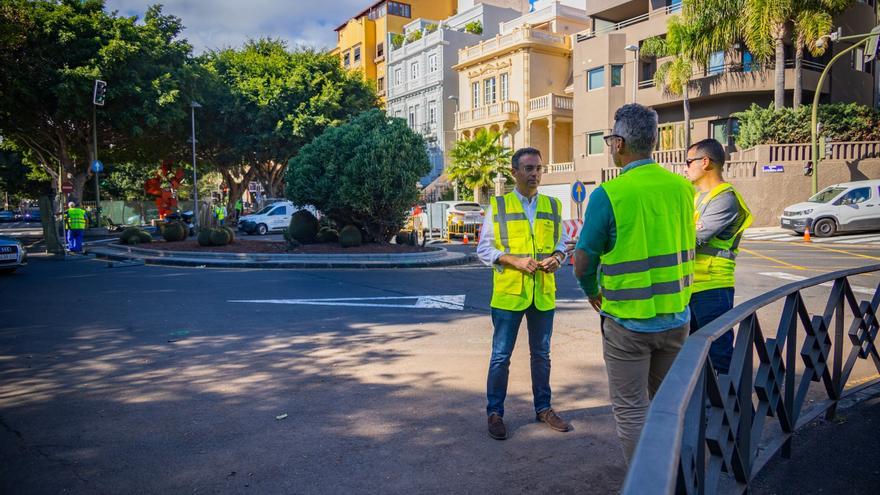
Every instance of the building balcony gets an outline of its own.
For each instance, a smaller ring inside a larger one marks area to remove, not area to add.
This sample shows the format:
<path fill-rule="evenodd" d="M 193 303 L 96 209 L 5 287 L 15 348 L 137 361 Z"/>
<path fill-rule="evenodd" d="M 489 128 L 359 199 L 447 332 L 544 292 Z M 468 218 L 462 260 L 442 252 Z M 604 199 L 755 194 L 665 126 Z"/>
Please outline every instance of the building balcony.
<path fill-rule="evenodd" d="M 607 14 L 614 12 L 625 12 L 632 7 L 641 10 L 642 4 L 638 2 L 604 2 L 607 3 L 617 3 L 622 5 L 616 6 L 609 5 L 605 17 L 594 17 L 594 27 L 573 35 L 575 43 L 580 43 L 604 34 L 622 30 L 641 23 L 654 19 L 663 17 L 680 12 L 682 8 L 681 4 L 671 5 L 639 14 L 622 20 L 618 22 L 613 22 L 605 21 L 604 19 L 612 19 L 617 16 Z M 622 7 L 617 10 L 613 7 Z"/>
<path fill-rule="evenodd" d="M 468 110 L 460 111 L 456 113 L 456 129 L 464 129 L 494 124 L 501 124 L 519 121 L 519 102 L 507 100 Z"/>
<path fill-rule="evenodd" d="M 573 97 L 554 94 L 553 93 L 530 99 L 529 104 L 527 117 L 530 119 L 547 118 L 551 116 L 565 118 L 570 120 L 573 116 L 573 111 L 574 101 Z"/>
<path fill-rule="evenodd" d="M 561 163 L 551 163 L 547 165 L 545 174 L 563 173 L 575 171 L 575 162 L 563 162 Z"/>
<path fill-rule="evenodd" d="M 550 32 L 534 29 L 529 26 L 522 26 L 505 35 L 500 34 L 493 38 L 482 41 L 478 44 L 459 50 L 458 54 L 459 66 L 468 63 L 472 63 L 484 58 L 488 58 L 502 52 L 506 52 L 522 46 L 531 45 L 536 45 L 565 51 L 570 49 L 570 41 L 567 36 Z"/>

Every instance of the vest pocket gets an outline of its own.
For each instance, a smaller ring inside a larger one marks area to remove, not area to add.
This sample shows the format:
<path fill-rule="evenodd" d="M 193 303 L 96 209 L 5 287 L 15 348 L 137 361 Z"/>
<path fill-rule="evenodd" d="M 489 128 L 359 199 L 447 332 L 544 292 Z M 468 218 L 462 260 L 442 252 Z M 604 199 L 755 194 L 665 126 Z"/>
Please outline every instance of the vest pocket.
<path fill-rule="evenodd" d="M 523 275 L 518 271 L 510 267 L 504 267 L 506 268 L 504 272 L 496 276 L 495 283 L 495 290 L 504 294 L 519 295 L 523 293 Z"/>

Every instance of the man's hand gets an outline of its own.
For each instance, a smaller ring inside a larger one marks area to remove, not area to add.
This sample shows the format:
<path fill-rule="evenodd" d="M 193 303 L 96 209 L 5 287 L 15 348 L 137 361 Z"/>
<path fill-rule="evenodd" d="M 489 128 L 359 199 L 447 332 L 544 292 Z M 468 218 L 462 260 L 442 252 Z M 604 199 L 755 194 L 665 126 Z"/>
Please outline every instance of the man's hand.
<path fill-rule="evenodd" d="M 554 273 L 561 265 L 559 259 L 555 254 L 546 258 L 539 263 L 539 268 L 543 271 L 550 273 Z"/>
<path fill-rule="evenodd" d="M 578 241 L 577 237 L 565 242 L 565 254 L 568 256 L 572 256 Z"/>
<path fill-rule="evenodd" d="M 538 270 L 540 265 L 537 261 L 530 257 L 524 258 L 514 258 L 512 261 L 512 265 L 517 269 L 526 273 L 531 274 Z"/>
<path fill-rule="evenodd" d="M 593 309 L 597 312 L 601 312 L 602 298 L 601 293 L 594 296 L 588 296 L 588 300 Z"/>

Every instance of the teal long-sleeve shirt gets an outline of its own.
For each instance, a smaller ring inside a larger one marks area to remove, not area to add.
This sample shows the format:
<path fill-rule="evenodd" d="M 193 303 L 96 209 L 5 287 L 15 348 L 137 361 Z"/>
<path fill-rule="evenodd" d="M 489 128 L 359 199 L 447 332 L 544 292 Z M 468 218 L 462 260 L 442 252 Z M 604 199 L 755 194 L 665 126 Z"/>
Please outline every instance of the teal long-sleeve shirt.
<path fill-rule="evenodd" d="M 594 296 L 599 293 L 598 270 L 601 256 L 611 251 L 616 243 L 616 226 L 611 201 L 606 191 L 600 186 L 591 193 L 584 217 L 584 223 L 575 248 L 584 251 L 588 256 L 588 266 L 582 277 L 578 279 L 578 284 L 587 296 Z M 683 312 L 670 314 L 662 314 L 646 319 L 624 319 L 614 317 L 603 312 L 603 316 L 611 318 L 627 329 L 638 332 L 658 332 L 681 326 L 690 321 L 690 311 L 687 306 Z M 656 163 L 653 159 L 633 161 L 622 169 L 621 174 L 642 165 Z"/>

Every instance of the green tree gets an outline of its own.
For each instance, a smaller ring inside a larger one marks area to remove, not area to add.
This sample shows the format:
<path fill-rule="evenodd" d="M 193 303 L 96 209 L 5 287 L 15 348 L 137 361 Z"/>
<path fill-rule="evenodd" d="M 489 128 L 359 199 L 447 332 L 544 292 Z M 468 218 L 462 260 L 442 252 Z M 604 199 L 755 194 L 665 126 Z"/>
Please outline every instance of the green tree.
<path fill-rule="evenodd" d="M 369 240 L 386 243 L 397 233 L 404 223 L 408 209 L 419 200 L 417 181 L 431 170 L 423 138 L 409 129 L 403 119 L 390 118 L 377 108 L 361 114 L 345 124 L 328 128 L 290 160 L 287 170 L 286 196 L 297 205 L 312 204 L 338 225 L 354 224 L 366 233 Z"/>
<path fill-rule="evenodd" d="M 787 24 L 791 18 L 794 11 L 793 3 L 801 0 L 744 0 L 744 12 L 741 17 L 743 24 L 743 37 L 749 49 L 759 61 L 765 61 L 774 60 L 774 107 L 779 109 L 784 107 L 785 77 L 785 63 L 784 40 L 787 33 Z"/>
<path fill-rule="evenodd" d="M 795 51 L 795 78 L 793 100 L 793 106 L 796 110 L 801 105 L 803 93 L 803 79 L 801 70 L 805 48 L 814 56 L 819 56 L 823 54 L 830 43 L 818 44 L 818 40 L 831 32 L 833 25 L 833 16 L 843 11 L 851 4 L 853 0 L 802 0 L 794 3 L 794 9 L 792 18 L 793 32 L 793 39 Z"/>
<path fill-rule="evenodd" d="M 659 65 L 654 75 L 654 83 L 668 94 L 682 98 L 682 102 L 684 122 L 684 146 L 686 150 L 691 145 L 691 124 L 689 86 L 694 73 L 693 68 L 694 62 L 689 54 L 693 53 L 691 46 L 692 37 L 687 24 L 678 17 L 673 17 L 668 20 L 667 34 L 663 36 L 652 37 L 643 42 L 640 52 L 645 56 L 663 58 L 669 57 Z"/>
<path fill-rule="evenodd" d="M 142 22 L 105 11 L 103 0 L 6 0 L 0 8 L 0 87 L 0 134 L 18 146 L 25 161 L 41 168 L 57 183 L 59 163 L 63 175 L 73 176 L 74 198 L 81 199 L 84 185 L 90 176 L 89 165 L 94 159 L 92 140 L 92 94 L 94 79 L 108 81 L 107 104 L 97 110 L 99 156 L 106 161 L 146 161 L 161 158 L 181 145 L 174 136 L 181 136 L 186 109 L 181 93 L 185 90 L 187 59 L 191 49 L 187 41 L 177 39 L 182 27 L 178 18 L 162 14 L 160 6 L 149 7 Z"/>
<path fill-rule="evenodd" d="M 483 190 L 493 187 L 496 176 L 501 175 L 506 181 L 512 179 L 510 168 L 511 150 L 500 143 L 500 132 L 483 132 L 476 135 L 473 139 L 457 141 L 450 151 L 451 163 L 447 169 L 446 174 L 450 179 L 472 191 L 476 200 L 481 200 Z"/>

